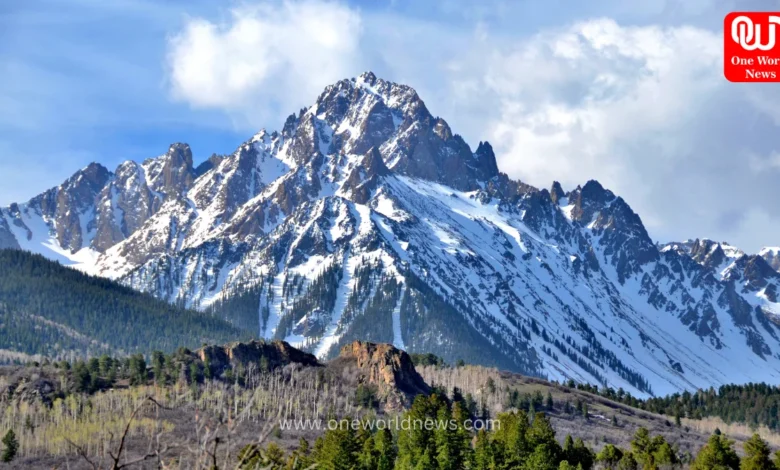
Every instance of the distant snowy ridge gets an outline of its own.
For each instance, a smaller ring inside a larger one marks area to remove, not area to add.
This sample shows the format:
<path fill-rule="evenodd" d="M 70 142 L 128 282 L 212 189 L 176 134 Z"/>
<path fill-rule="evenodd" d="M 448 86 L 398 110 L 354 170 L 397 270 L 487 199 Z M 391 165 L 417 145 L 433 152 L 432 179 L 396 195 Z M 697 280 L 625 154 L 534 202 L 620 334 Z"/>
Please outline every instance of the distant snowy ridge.
<path fill-rule="evenodd" d="M 549 190 L 533 188 L 499 172 L 491 145 L 481 141 L 474 151 L 440 118 L 433 116 L 412 88 L 379 79 L 369 72 L 327 87 L 312 106 L 290 116 L 278 132 L 260 131 L 230 155 L 216 155 L 196 168 L 187 144 L 173 144 L 165 154 L 141 163 L 125 162 L 113 172 L 93 163 L 61 185 L 29 201 L 0 209 L 0 246 L 28 249 L 176 303 L 203 309 L 328 358 L 353 339 L 393 343 L 410 351 L 438 353 L 451 362 L 461 359 L 555 379 L 569 378 L 621 388 L 640 396 L 733 383 L 780 380 L 780 305 L 777 300 L 780 260 L 776 247 L 751 256 L 725 243 L 701 240 L 655 245 L 640 220 L 625 201 L 593 180 L 568 192 L 555 182 Z"/>

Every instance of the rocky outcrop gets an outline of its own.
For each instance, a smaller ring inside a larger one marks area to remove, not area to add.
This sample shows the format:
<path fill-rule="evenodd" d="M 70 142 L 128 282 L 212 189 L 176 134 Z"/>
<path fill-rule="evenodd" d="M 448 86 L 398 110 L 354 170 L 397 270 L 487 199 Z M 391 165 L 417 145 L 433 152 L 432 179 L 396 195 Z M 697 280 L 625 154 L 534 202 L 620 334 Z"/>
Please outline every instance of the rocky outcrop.
<path fill-rule="evenodd" d="M 341 348 L 340 354 L 335 361 L 345 365 L 349 364 L 354 366 L 357 372 L 357 379 L 358 383 L 376 387 L 380 399 L 384 401 L 386 409 L 399 410 L 410 405 L 414 397 L 420 394 L 426 394 L 430 392 L 430 388 L 415 369 L 410 356 L 404 351 L 400 350 L 389 344 L 378 344 L 360 341 L 356 341 Z"/>
<path fill-rule="evenodd" d="M 247 368 L 251 365 L 262 371 L 268 371 L 291 364 L 316 367 L 320 365 L 315 356 L 294 348 L 284 341 L 253 341 L 249 342 L 235 342 L 221 346 L 213 345 L 204 347 L 195 351 L 196 355 L 204 364 L 208 364 L 215 373 L 219 374 L 230 366 L 234 367 L 238 365 Z"/>
<path fill-rule="evenodd" d="M 185 143 L 174 143 L 169 148 L 168 152 L 162 156 L 144 161 L 143 165 L 146 175 L 147 184 L 152 191 L 163 194 L 169 197 L 175 197 L 182 194 L 191 187 L 195 177 L 192 152 L 189 145 Z"/>
<path fill-rule="evenodd" d="M 561 185 L 558 181 L 554 181 L 550 191 L 550 195 L 551 199 L 554 203 L 558 204 L 561 199 L 565 197 L 565 193 Z"/>
<path fill-rule="evenodd" d="M 366 204 L 370 199 L 373 193 L 377 188 L 380 182 L 380 178 L 388 174 L 389 172 L 377 148 L 371 148 L 362 159 L 361 163 L 354 168 L 342 187 L 344 191 L 351 195 L 350 199 L 361 204 Z"/>
<path fill-rule="evenodd" d="M 760 250 L 759 256 L 763 257 L 766 262 L 776 271 L 780 271 L 780 248 L 774 247 L 768 247 Z"/>
<path fill-rule="evenodd" d="M 0 209 L 0 249 L 18 249 L 19 245 L 12 232 L 3 215 L 3 211 Z"/>
<path fill-rule="evenodd" d="M 58 376 L 56 372 L 48 368 L 24 368 L 8 367 L 0 371 L 0 382 L 5 382 L 0 388 L 0 404 L 13 404 L 17 405 L 22 402 L 29 403 L 39 402 L 50 406 L 54 399 L 63 394 L 59 387 L 64 383 Z"/>

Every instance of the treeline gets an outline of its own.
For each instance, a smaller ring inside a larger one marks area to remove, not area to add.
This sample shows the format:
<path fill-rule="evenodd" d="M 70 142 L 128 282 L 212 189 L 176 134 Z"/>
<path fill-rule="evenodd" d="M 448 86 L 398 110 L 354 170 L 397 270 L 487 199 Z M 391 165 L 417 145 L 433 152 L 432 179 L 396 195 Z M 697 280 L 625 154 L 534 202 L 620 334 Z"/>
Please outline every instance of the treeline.
<path fill-rule="evenodd" d="M 661 436 L 653 436 L 644 428 L 638 429 L 627 449 L 607 444 L 597 454 L 581 440 L 567 436 L 561 446 L 548 418 L 541 412 L 531 416 L 522 411 L 499 414 L 494 420 L 482 422 L 492 426 L 478 431 L 471 430 L 472 417 L 462 402 L 436 394 L 418 397 L 409 411 L 404 414 L 401 423 L 433 423 L 432 426 L 412 425 L 392 430 L 369 418 L 338 421 L 311 445 L 304 438 L 294 450 L 285 452 L 273 442 L 266 446 L 252 445 L 244 447 L 239 454 L 240 467 L 246 469 L 304 469 L 308 468 L 370 470 L 457 470 L 462 469 L 485 470 L 510 469 L 535 470 L 588 470 L 596 468 L 627 470 L 689 467 L 695 470 L 727 469 L 738 470 L 777 470 L 777 455 L 773 460 L 767 443 L 756 434 L 744 444 L 744 456 L 741 460 L 734 449 L 734 442 L 719 434 L 714 434 L 696 456 L 680 455 L 677 449 Z"/>
<path fill-rule="evenodd" d="M 780 388 L 764 383 L 750 383 L 743 385 L 725 385 L 716 389 L 700 390 L 694 393 L 686 392 L 673 394 L 665 397 L 651 398 L 642 403 L 645 409 L 661 414 L 698 419 L 711 416 L 718 417 L 727 423 L 743 423 L 752 427 L 765 426 L 772 430 L 780 430 Z"/>
<path fill-rule="evenodd" d="M 743 385 L 722 385 L 717 390 L 713 388 L 691 392 L 676 393 L 662 397 L 643 399 L 636 398 L 621 388 L 616 390 L 608 387 L 597 387 L 587 384 L 576 384 L 571 380 L 566 383 L 568 387 L 590 392 L 627 405 L 647 411 L 672 417 L 679 424 L 681 418 L 698 419 L 709 417 L 718 417 L 728 424 L 737 423 L 745 424 L 753 428 L 764 426 L 775 431 L 780 430 L 780 388 L 766 383 L 751 383 Z"/>
<path fill-rule="evenodd" d="M 43 364 L 31 363 L 32 367 L 50 366 L 58 370 L 64 380 L 64 387 L 59 390 L 60 398 L 75 393 L 91 394 L 121 385 L 137 386 L 148 385 L 167 386 L 177 384 L 191 386 L 193 392 L 197 394 L 197 386 L 208 380 L 219 380 L 226 383 L 246 385 L 251 373 L 255 376 L 272 371 L 274 365 L 264 356 L 260 357 L 256 365 L 246 366 L 240 364 L 223 366 L 223 370 L 217 370 L 207 359 L 203 361 L 194 353 L 186 348 L 180 348 L 172 354 L 166 354 L 161 351 L 154 351 L 148 358 L 139 353 L 130 356 L 117 358 L 105 354 L 88 360 L 77 360 L 72 362 L 65 360 L 52 362 L 45 360 Z"/>
<path fill-rule="evenodd" d="M 250 337 L 249 333 L 213 316 L 177 307 L 109 280 L 90 276 L 48 260 L 41 256 L 18 250 L 0 250 L 0 313 L 4 326 L 0 331 L 0 347 L 28 354 L 41 354 L 59 358 L 75 355 L 98 355 L 102 352 L 123 351 L 129 353 L 154 349 L 172 351 L 181 345 L 194 346 L 207 342 L 218 343 Z"/>

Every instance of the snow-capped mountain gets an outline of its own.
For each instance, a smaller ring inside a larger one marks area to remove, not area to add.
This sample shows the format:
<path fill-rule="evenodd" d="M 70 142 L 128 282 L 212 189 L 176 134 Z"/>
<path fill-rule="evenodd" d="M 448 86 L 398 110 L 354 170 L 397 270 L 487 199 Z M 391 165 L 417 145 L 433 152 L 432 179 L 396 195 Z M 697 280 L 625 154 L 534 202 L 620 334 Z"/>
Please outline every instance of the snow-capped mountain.
<path fill-rule="evenodd" d="M 187 144 L 173 144 L 166 154 L 141 163 L 125 162 L 112 172 L 97 164 L 89 165 L 60 186 L 26 202 L 0 210 L 0 246 L 26 248 L 176 303 L 207 310 L 268 337 L 281 338 L 326 358 L 353 339 L 388 342 L 412 351 L 437 353 L 454 362 L 458 358 L 556 379 L 569 378 L 623 388 L 641 396 L 736 382 L 780 380 L 780 315 L 777 248 L 750 256 L 727 244 L 701 240 L 656 246 L 627 202 L 593 180 L 567 192 L 557 183 L 540 190 L 500 174 L 491 145 L 481 141 L 475 151 L 441 119 L 433 116 L 413 89 L 366 74 L 328 86 L 313 105 L 288 118 L 279 132 L 260 131 L 230 155 L 215 155 L 196 168 Z"/>

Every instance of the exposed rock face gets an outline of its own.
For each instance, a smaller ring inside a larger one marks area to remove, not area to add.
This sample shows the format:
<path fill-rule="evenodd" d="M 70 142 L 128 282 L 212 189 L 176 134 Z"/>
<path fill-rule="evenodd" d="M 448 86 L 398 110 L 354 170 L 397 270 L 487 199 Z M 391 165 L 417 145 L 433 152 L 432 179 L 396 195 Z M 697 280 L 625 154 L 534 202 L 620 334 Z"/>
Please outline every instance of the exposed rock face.
<path fill-rule="evenodd" d="M 554 203 L 558 204 L 561 199 L 565 197 L 565 193 L 561 185 L 558 181 L 554 181 L 550 191 L 550 195 L 551 199 Z"/>
<path fill-rule="evenodd" d="M 643 265 L 658 260 L 658 249 L 650 238 L 639 217 L 622 198 L 616 196 L 596 181 L 592 180 L 586 183 L 584 187 L 576 189 L 567 195 L 568 203 L 573 206 L 571 213 L 572 219 L 589 228 L 598 238 L 598 243 L 612 266 L 617 270 L 619 283 L 623 283 L 631 276 L 639 273 Z"/>
<path fill-rule="evenodd" d="M 43 368 L 39 369 L 31 368 L 20 368 L 4 378 L 6 382 L 5 387 L 0 387 L 0 403 L 4 406 L 9 403 L 17 404 L 21 402 L 31 403 L 36 402 L 40 402 L 50 406 L 54 399 L 62 393 L 59 387 L 61 382 L 57 376 L 56 371 L 47 370 Z"/>
<path fill-rule="evenodd" d="M 16 239 L 11 231 L 9 226 L 4 217 L 0 217 L 0 249 L 19 249 L 20 247 Z"/>
<path fill-rule="evenodd" d="M 461 137 L 453 133 L 444 119 L 433 117 L 414 89 L 377 78 L 373 73 L 367 72 L 356 79 L 344 80 L 326 88 L 314 106 L 297 117 L 291 115 L 284 128 L 292 136 L 295 161 L 304 162 L 315 152 L 330 153 L 364 154 L 374 147 L 380 150 L 386 166 L 399 173 L 435 181 L 463 190 L 473 190 L 479 188 L 479 183 L 498 175 L 496 160 L 489 144 L 481 145 L 474 154 Z M 318 138 L 329 147 L 314 145 Z M 298 128 L 294 133 L 290 132 L 293 127 Z"/>
<path fill-rule="evenodd" d="M 769 247 L 761 250 L 758 256 L 762 256 L 769 265 L 776 271 L 780 271 L 780 248 L 774 247 Z"/>
<path fill-rule="evenodd" d="M 188 144 L 182 143 L 174 143 L 169 148 L 168 152 L 163 156 L 144 161 L 143 166 L 145 170 L 148 187 L 152 190 L 170 197 L 175 197 L 184 193 L 192 184 L 195 178 L 195 171 L 193 167 L 193 161 L 192 152 Z"/>
<path fill-rule="evenodd" d="M 430 388 L 415 369 L 410 356 L 404 351 L 400 350 L 389 344 L 378 344 L 360 341 L 356 341 L 343 347 L 337 360 L 344 362 L 354 362 L 359 374 L 357 382 L 377 387 L 380 397 L 386 401 L 386 408 L 396 410 L 410 405 L 414 397 L 419 394 L 426 394 L 430 392 Z"/>
<path fill-rule="evenodd" d="M 135 162 L 124 162 L 116 169 L 113 180 L 101 191 L 99 201 L 97 205 L 97 230 L 92 245 L 97 251 L 103 252 L 125 239 L 141 227 L 160 207 L 163 199 L 147 186 L 143 167 Z"/>
<path fill-rule="evenodd" d="M 223 346 L 206 346 L 194 352 L 202 362 L 208 363 L 213 370 L 219 373 L 229 366 L 241 365 L 245 368 L 253 364 L 259 371 L 265 368 L 272 370 L 290 364 L 299 364 L 305 366 L 321 366 L 315 356 L 297 349 L 282 341 L 252 341 L 247 343 L 239 342 L 230 343 Z"/>
<path fill-rule="evenodd" d="M 59 187 L 51 189 L 31 200 L 22 210 L 31 211 L 38 214 L 51 223 L 55 236 L 61 247 L 74 253 L 89 244 L 88 236 L 95 228 L 95 198 L 111 177 L 111 173 L 100 164 L 92 163 L 75 174 Z M 16 222 L 28 228 L 21 217 L 17 217 Z"/>
<path fill-rule="evenodd" d="M 361 204 L 365 204 L 369 201 L 372 194 L 378 187 L 382 177 L 387 175 L 389 171 L 382 159 L 382 157 L 377 148 L 374 147 L 368 151 L 359 164 L 352 171 L 345 181 L 343 186 L 343 190 L 350 193 L 351 199 Z"/>

